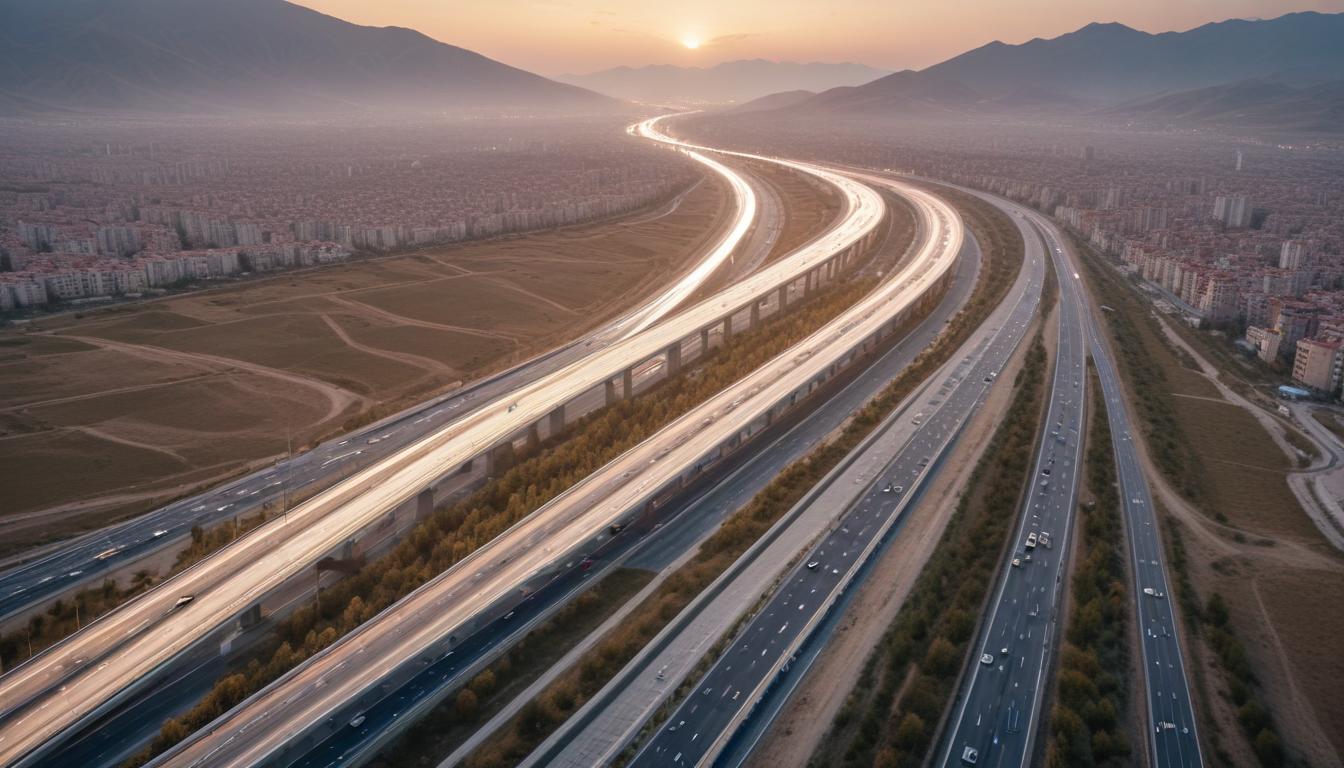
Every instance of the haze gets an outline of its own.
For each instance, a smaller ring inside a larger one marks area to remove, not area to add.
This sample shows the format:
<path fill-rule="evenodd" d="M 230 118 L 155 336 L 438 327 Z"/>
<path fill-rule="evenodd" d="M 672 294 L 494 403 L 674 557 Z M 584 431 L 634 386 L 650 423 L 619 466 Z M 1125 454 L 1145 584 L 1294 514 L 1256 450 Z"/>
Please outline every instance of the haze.
<path fill-rule="evenodd" d="M 466 0 L 449 4 L 430 0 L 385 0 L 376 4 L 353 0 L 302 0 L 298 3 L 358 24 L 408 26 L 443 42 L 470 48 L 493 58 L 546 75 L 582 73 L 623 65 L 674 64 L 699 67 L 742 58 L 807 61 L 854 61 L 885 69 L 922 68 L 993 40 L 1014 43 L 1066 33 L 1093 21 L 1117 21 L 1147 32 L 1182 30 L 1229 18 L 1269 18 L 1294 10 L 1342 11 L 1344 0 L 1318 0 L 1287 4 L 1270 0 L 1179 0 L 1138 0 L 1120 5 L 1099 0 L 1028 0 L 1011 5 L 991 0 L 899 0 L 837 0 L 819 3 L 811 0 L 750 0 L 728 3 L 706 0 L 671 3 L 642 0 L 626 2 L 566 2 L 562 0 Z M 694 51 L 682 44 L 689 37 L 702 42 Z"/>

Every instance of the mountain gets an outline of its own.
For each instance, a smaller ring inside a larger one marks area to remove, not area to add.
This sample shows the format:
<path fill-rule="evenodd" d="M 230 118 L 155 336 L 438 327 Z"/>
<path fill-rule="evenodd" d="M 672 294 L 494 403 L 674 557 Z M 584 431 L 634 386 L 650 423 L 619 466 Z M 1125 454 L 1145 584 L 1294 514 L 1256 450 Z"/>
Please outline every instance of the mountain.
<path fill-rule="evenodd" d="M 1138 120 L 1179 124 L 1185 123 L 1317 133 L 1344 133 L 1344 80 L 1299 88 L 1271 79 L 1253 79 L 1231 84 L 1174 93 L 1131 101 L 1106 109 L 1104 114 Z"/>
<path fill-rule="evenodd" d="M 930 74 L 957 81 L 986 96 L 995 96 L 1026 84 L 1094 103 L 1113 102 L 1166 91 L 1186 90 L 1274 75 L 1301 80 L 1334 80 L 1344 76 L 1344 14 L 1292 13 L 1270 20 L 1231 20 L 1207 24 L 1189 31 L 1149 34 L 1116 23 L 1094 24 L 1050 40 L 1037 39 L 1015 46 L 994 42 L 924 70 Z"/>
<path fill-rule="evenodd" d="M 849 63 L 820 63 L 773 62 L 758 59 L 727 62 L 706 68 L 657 65 L 636 68 L 621 67 L 584 75 L 563 75 L 556 79 L 615 97 L 648 102 L 681 102 L 704 103 L 744 102 L 779 91 L 798 90 L 820 91 L 838 86 L 855 85 L 876 79 L 887 73 L 861 64 Z"/>
<path fill-rule="evenodd" d="M 923 70 L 899 72 L 857 87 L 823 92 L 794 108 L 806 111 L 823 109 L 835 112 L 906 114 L 919 110 L 972 110 L 1039 109 L 1078 111 L 1164 93 L 1186 91 L 1268 76 L 1297 87 L 1344 79 L 1344 14 L 1291 13 L 1271 20 L 1232 20 L 1208 24 L 1188 31 L 1151 34 L 1117 24 L 1091 24 L 1076 31 L 1048 40 L 1038 38 L 1016 46 L 993 42 Z"/>
<path fill-rule="evenodd" d="M 612 100 L 573 86 L 555 82 L 404 28 L 359 26 L 280 0 L 0 0 L 0 102 L 11 110 L 58 109 L 166 112 L 272 112 L 377 110 L 450 111 L 531 109 L 577 111 L 605 110 L 616 105 Z"/>

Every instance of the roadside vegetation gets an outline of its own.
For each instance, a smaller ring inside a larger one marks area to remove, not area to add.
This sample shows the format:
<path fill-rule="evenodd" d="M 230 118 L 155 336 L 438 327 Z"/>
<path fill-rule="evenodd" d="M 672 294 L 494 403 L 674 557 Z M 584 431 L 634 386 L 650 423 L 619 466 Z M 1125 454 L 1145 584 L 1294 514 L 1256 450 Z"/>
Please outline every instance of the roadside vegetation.
<path fill-rule="evenodd" d="M 574 669 L 566 671 L 467 760 L 469 768 L 487 768 L 516 764 L 592 697 L 672 619 L 873 430 L 906 396 L 944 363 L 1001 300 L 1016 278 L 1022 264 L 1023 244 L 1013 223 L 992 208 L 973 196 L 952 192 L 948 194 L 980 243 L 984 259 L 979 281 L 966 307 L 953 318 L 944 334 L 849 421 L 841 435 L 790 466 L 732 516 L 702 546 L 694 558 L 666 580 L 663 585 L 630 614 L 623 627 L 601 640 Z M 441 759 L 445 754 L 425 755 L 428 760 Z"/>
<path fill-rule="evenodd" d="M 1065 638 L 1060 655 L 1046 754 L 1045 768 L 1096 766 L 1115 768 L 1132 764 L 1132 747 L 1125 735 L 1131 724 L 1129 709 L 1131 667 L 1129 626 L 1132 612 L 1125 561 L 1125 532 L 1120 514 L 1110 430 L 1099 380 L 1091 373 L 1092 409 L 1086 456 L 1086 479 L 1093 500 L 1081 506 L 1081 540 L 1070 579 L 1071 601 Z"/>
<path fill-rule="evenodd" d="M 1207 601 L 1202 601 L 1190 578 L 1190 565 L 1180 524 L 1168 515 L 1165 538 L 1172 572 L 1176 575 L 1177 595 L 1187 632 L 1204 641 L 1214 654 L 1224 678 L 1224 685 L 1216 686 L 1219 695 L 1232 706 L 1238 724 L 1260 765 L 1271 768 L 1289 764 L 1282 740 L 1253 669 L 1244 645 L 1235 633 L 1227 603 L 1222 594 L 1216 591 L 1210 593 Z M 1221 744 L 1220 730 L 1211 718 L 1205 717 L 1202 721 L 1204 729 L 1203 738 L 1211 745 L 1221 764 L 1230 765 L 1236 762 Z"/>
<path fill-rule="evenodd" d="M 1029 473 L 1043 405 L 1048 358 L 1039 332 L 1014 383 L 1014 397 L 966 486 L 972 490 L 962 495 L 943 535 L 888 631 L 869 657 L 863 674 L 809 763 L 818 766 L 921 766 L 965 663 L 985 601 L 999 567 Z"/>
<path fill-rule="evenodd" d="M 322 591 L 318 604 L 303 606 L 277 623 L 270 637 L 261 643 L 241 669 L 219 680 L 213 690 L 191 710 L 166 722 L 152 745 L 130 763 L 139 765 L 168 748 L 448 568 L 556 496 L 716 392 L 755 369 L 842 312 L 874 287 L 876 280 L 864 279 L 831 284 L 785 315 L 767 318 L 756 329 L 735 335 L 728 346 L 716 348 L 685 375 L 672 378 L 636 398 L 620 401 L 576 423 L 557 441 L 549 441 L 538 454 L 520 458 L 499 477 L 490 479 L 465 499 L 438 511 L 411 531 L 392 551 Z"/>

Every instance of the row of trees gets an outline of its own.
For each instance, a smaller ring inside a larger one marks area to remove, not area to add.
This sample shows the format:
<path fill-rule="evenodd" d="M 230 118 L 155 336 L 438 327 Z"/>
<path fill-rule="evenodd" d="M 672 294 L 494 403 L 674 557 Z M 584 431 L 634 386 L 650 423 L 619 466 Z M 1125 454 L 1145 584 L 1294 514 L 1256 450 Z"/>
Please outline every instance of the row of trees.
<path fill-rule="evenodd" d="M 1060 660 L 1056 701 L 1050 720 L 1051 738 L 1047 748 L 1046 767 L 1085 766 L 1117 766 L 1130 764 L 1131 747 L 1124 735 L 1129 692 L 1129 634 L 1130 602 L 1124 561 L 1124 531 L 1120 514 L 1110 431 L 1098 380 L 1092 375 L 1092 421 L 1086 456 L 1087 483 L 1094 500 L 1082 508 L 1082 543 L 1071 579 L 1072 607 Z"/>
<path fill-rule="evenodd" d="M 248 693 L 256 691 L 476 550 L 536 509 L 713 394 L 769 360 L 847 308 L 875 285 L 871 278 L 828 286 L 811 301 L 786 315 L 769 319 L 755 330 L 739 334 L 726 346 L 715 349 L 692 374 L 675 377 L 637 398 L 621 401 L 581 420 L 558 441 L 550 441 L 535 455 L 522 458 L 500 476 L 489 480 L 462 501 L 439 510 L 413 529 L 393 550 L 323 591 L 319 602 L 299 608 L 277 624 L 270 638 L 257 650 L 242 672 L 220 681 L 212 693 L 186 713 L 167 722 L 150 747 L 132 762 L 140 765 L 225 712 L 232 698 L 221 693 L 222 687 L 233 691 L 239 674 L 244 680 L 237 690 Z"/>
<path fill-rule="evenodd" d="M 1011 222 L 971 196 L 961 195 L 957 203 L 980 241 L 985 260 L 978 283 L 966 307 L 955 316 L 939 339 L 852 417 L 838 438 L 817 448 L 805 458 L 789 466 L 743 508 L 732 515 L 685 566 L 674 574 L 632 614 L 623 627 L 601 641 L 580 663 L 541 693 L 525 710 L 468 759 L 469 768 L 494 768 L 518 763 L 603 686 L 686 605 L 733 562 L 883 420 L 916 387 L 948 359 L 1000 301 L 1021 271 L 1023 244 Z"/>

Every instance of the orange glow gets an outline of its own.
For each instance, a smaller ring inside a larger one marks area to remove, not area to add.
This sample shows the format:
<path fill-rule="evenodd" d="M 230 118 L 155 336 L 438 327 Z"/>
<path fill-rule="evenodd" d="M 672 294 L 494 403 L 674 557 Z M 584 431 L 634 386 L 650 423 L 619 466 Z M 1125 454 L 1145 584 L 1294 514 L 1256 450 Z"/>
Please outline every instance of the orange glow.
<path fill-rule="evenodd" d="M 441 0 L 296 0 L 300 4 L 357 24 L 410 27 L 434 38 L 543 75 L 590 72 L 622 65 L 670 64 L 703 66 L 743 58 L 804 61 L 854 61 L 885 69 L 922 68 L 997 39 L 1007 43 L 1020 43 L 1035 37 L 1054 37 L 1094 22 L 1117 21 L 1148 32 L 1183 30 L 1228 17 L 1273 17 L 1295 10 L 1344 11 L 1344 0 L 1304 0 L 1286 5 L 1280 0 L 1226 0 L 1220 3 L 1173 3 L 1168 0 L 1026 0 L 1006 4 L 1000 0 L 772 0 L 681 0 L 673 4 L 662 0 L 462 0 L 446 3 Z"/>

